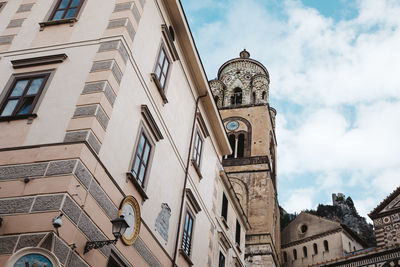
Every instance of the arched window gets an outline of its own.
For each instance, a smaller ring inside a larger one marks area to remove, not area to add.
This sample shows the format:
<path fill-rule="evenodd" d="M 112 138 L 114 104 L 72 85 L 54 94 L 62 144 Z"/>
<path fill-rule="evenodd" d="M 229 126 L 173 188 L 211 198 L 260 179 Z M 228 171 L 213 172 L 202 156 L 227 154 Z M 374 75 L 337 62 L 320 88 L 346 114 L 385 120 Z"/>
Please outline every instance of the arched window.
<path fill-rule="evenodd" d="M 325 251 L 329 251 L 329 245 L 327 240 L 324 240 L 323 245 L 324 243 L 324 249 Z"/>
<path fill-rule="evenodd" d="M 318 254 L 318 247 L 316 243 L 313 244 L 314 255 Z"/>
<path fill-rule="evenodd" d="M 253 96 L 253 100 L 255 104 L 256 101 L 256 93 L 254 92 L 252 94 Z"/>
<path fill-rule="evenodd" d="M 307 247 L 303 246 L 303 257 L 306 258 L 307 258 L 308 254 L 307 253 Z"/>
<path fill-rule="evenodd" d="M 266 92 L 264 90 L 262 93 L 262 99 L 265 100 L 266 94 Z"/>
<path fill-rule="evenodd" d="M 349 242 L 348 244 L 349 248 L 349 252 L 351 252 L 351 243 Z"/>
<path fill-rule="evenodd" d="M 285 252 L 283 252 L 283 257 L 284 263 L 287 263 L 287 253 Z"/>
<path fill-rule="evenodd" d="M 244 156 L 244 144 L 245 136 L 242 132 L 240 135 L 239 133 L 238 141 L 237 154 L 237 158 L 240 158 Z"/>
<path fill-rule="evenodd" d="M 228 135 L 230 136 L 228 137 L 230 145 L 232 150 L 232 154 L 228 155 L 228 158 L 233 158 L 235 154 L 235 136 L 234 134 L 230 134 L 232 135 Z"/>
<path fill-rule="evenodd" d="M 214 100 L 216 104 L 218 104 L 219 98 L 217 95 L 215 97 L 214 95 Z"/>
<path fill-rule="evenodd" d="M 234 91 L 233 95 L 231 97 L 231 104 L 233 105 L 238 104 L 242 104 L 242 89 L 238 88 L 235 88 Z"/>
<path fill-rule="evenodd" d="M 297 260 L 297 250 L 295 249 L 294 248 L 293 253 L 294 260 Z"/>
<path fill-rule="evenodd" d="M 353 251 L 356 251 L 356 249 L 354 245 L 353 247 Z"/>

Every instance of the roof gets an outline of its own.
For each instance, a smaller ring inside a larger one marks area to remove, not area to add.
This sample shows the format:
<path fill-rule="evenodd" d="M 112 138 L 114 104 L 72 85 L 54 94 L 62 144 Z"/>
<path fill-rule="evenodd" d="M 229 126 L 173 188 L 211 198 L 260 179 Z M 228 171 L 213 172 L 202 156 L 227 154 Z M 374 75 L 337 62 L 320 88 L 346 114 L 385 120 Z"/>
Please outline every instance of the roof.
<path fill-rule="evenodd" d="M 382 211 L 394 198 L 400 194 L 400 186 L 399 186 L 388 196 L 373 210 L 367 215 L 372 219 L 376 218 L 380 211 Z"/>

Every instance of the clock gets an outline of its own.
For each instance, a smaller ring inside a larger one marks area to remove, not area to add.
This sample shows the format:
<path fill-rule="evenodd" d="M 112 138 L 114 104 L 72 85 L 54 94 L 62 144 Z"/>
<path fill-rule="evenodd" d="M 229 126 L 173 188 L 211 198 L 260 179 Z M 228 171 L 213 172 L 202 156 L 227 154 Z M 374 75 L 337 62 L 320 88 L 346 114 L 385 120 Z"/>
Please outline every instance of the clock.
<path fill-rule="evenodd" d="M 231 131 L 235 130 L 239 127 L 239 123 L 236 121 L 231 121 L 227 123 L 226 128 Z"/>
<path fill-rule="evenodd" d="M 135 241 L 138 236 L 140 228 L 141 219 L 140 212 L 140 208 L 138 203 L 136 199 L 132 196 L 128 196 L 121 202 L 118 216 L 123 215 L 129 227 L 127 228 L 125 232 L 122 236 L 122 241 L 127 245 L 132 245 Z"/>

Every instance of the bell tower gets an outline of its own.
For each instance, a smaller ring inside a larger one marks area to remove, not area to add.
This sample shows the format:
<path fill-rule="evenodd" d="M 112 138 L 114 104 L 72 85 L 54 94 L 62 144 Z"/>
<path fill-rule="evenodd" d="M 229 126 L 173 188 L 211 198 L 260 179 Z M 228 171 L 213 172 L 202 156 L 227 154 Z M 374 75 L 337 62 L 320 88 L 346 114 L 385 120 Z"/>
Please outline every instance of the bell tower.
<path fill-rule="evenodd" d="M 248 218 L 251 228 L 247 233 L 245 257 L 247 266 L 279 266 L 280 244 L 280 226 L 279 207 L 277 198 L 276 165 L 275 109 L 269 106 L 269 90 L 270 78 L 267 69 L 259 62 L 250 58 L 249 51 L 243 50 L 238 58 L 229 60 L 220 67 L 217 78 L 209 82 L 216 103 L 220 111 L 233 153 L 223 159 L 224 168 L 235 190 L 237 196 Z"/>

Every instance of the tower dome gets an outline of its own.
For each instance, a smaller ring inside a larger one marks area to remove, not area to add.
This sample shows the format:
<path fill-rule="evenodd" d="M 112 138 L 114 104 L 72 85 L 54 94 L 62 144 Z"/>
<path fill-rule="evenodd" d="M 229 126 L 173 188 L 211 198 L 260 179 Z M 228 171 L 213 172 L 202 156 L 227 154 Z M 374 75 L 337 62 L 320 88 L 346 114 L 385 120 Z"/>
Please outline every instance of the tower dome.
<path fill-rule="evenodd" d="M 220 108 L 236 108 L 245 105 L 264 105 L 268 103 L 269 87 L 269 74 L 265 66 L 258 61 L 250 58 L 250 53 L 245 49 L 239 53 L 239 57 L 230 60 L 224 63 L 219 69 L 217 79 L 211 81 L 210 85 L 218 106 Z"/>

